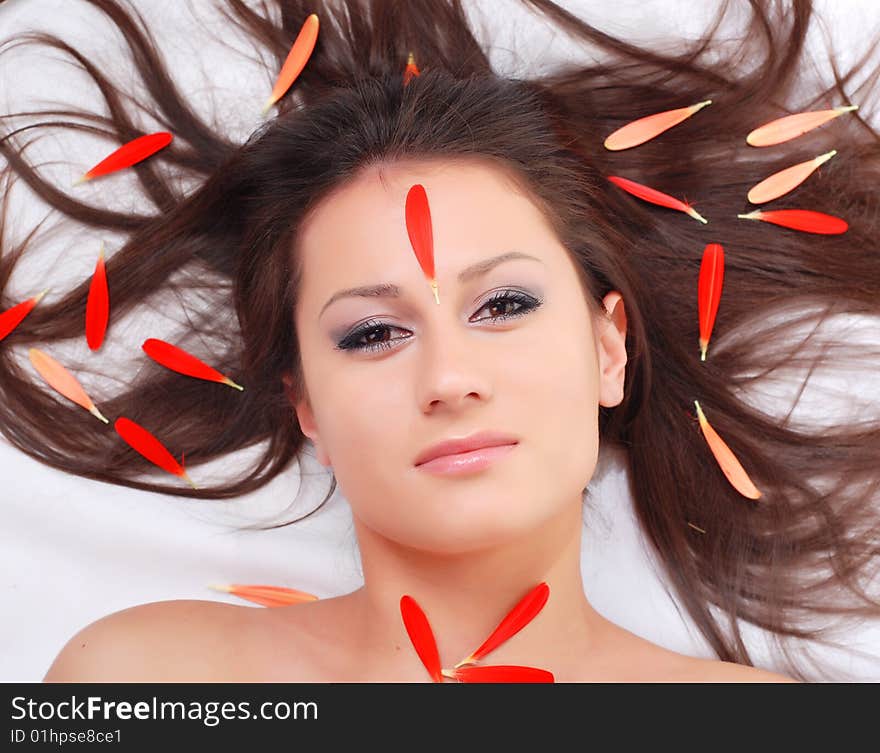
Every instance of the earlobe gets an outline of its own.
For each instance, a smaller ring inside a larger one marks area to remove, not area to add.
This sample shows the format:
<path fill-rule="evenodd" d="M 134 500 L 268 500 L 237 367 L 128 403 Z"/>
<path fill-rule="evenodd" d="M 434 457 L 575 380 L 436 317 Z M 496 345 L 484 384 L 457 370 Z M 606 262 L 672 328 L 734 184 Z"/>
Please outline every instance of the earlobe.
<path fill-rule="evenodd" d="M 302 431 L 312 442 L 315 448 L 318 461 L 325 467 L 330 467 L 332 463 L 329 457 L 323 448 L 318 433 L 313 413 L 309 405 L 307 400 L 301 400 L 294 405 L 295 410 L 300 427 Z"/>
<path fill-rule="evenodd" d="M 599 375 L 599 404 L 605 407 L 613 407 L 619 404 L 623 399 L 627 355 L 625 345 L 627 324 L 623 298 L 618 291 L 612 291 L 602 299 L 608 316 L 601 321 L 599 328 L 597 347 Z"/>
<path fill-rule="evenodd" d="M 311 441 L 315 447 L 317 460 L 325 467 L 330 467 L 332 463 L 328 455 L 323 449 L 319 438 L 315 419 L 308 396 L 297 399 L 293 392 L 290 375 L 286 374 L 281 378 L 285 386 L 285 390 L 293 405 L 299 425 L 302 431 Z"/>

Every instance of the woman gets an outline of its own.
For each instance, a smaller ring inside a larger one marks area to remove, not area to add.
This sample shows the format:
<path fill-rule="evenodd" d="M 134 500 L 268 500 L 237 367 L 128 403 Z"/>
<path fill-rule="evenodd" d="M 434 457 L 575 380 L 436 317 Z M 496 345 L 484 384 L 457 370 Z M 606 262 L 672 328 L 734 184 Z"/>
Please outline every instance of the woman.
<path fill-rule="evenodd" d="M 732 390 L 755 363 L 771 371 L 795 360 L 761 346 L 790 337 L 797 320 L 755 334 L 755 318 L 797 302 L 844 302 L 841 311 L 877 312 L 880 270 L 870 231 L 878 199 L 866 189 L 879 167 L 876 134 L 863 122 L 842 140 L 840 126 L 811 134 L 808 146 L 846 141 L 846 153 L 798 189 L 797 205 L 847 217 L 844 236 L 807 235 L 736 218 L 756 177 L 797 160 L 751 153 L 744 134 L 780 114 L 811 16 L 808 2 L 793 2 L 790 34 L 775 38 L 771 10 L 758 6 L 750 24 L 766 31 L 770 52 L 758 69 L 743 75 L 732 65 L 644 51 L 606 36 L 547 0 L 528 3 L 580 39 L 617 55 L 629 65 L 579 64 L 529 82 L 496 77 L 455 2 L 326 6 L 316 50 L 275 117 L 239 148 L 203 128 L 168 79 L 152 93 L 192 151 L 169 147 L 164 159 L 205 178 L 198 189 L 184 197 L 146 161 L 136 168 L 159 213 L 140 219 L 88 208 L 94 226 L 131 230 L 131 240 L 107 261 L 115 309 L 123 311 L 167 287 L 171 275 L 193 264 L 213 301 L 224 355 L 211 361 L 248 389 L 220 393 L 157 369 L 102 406 L 103 413 L 162 428 L 163 442 L 186 450 L 189 467 L 265 439 L 267 452 L 245 479 L 199 490 L 138 479 L 150 466 L 123 441 L 17 380 L 7 357 L 1 375 L 11 387 L 2 427 L 21 449 L 70 472 L 145 489 L 204 498 L 234 497 L 268 482 L 310 441 L 351 504 L 364 571 L 364 587 L 340 597 L 266 611 L 199 601 L 157 602 L 108 615 L 71 638 L 44 680 L 431 682 L 402 619 L 403 596 L 413 598 L 427 614 L 445 669 L 467 656 L 526 592 L 544 581 L 550 597 L 535 618 L 491 653 L 491 664 L 543 667 L 558 681 L 783 681 L 790 678 L 753 667 L 736 618 L 755 623 L 777 636 L 822 637 L 797 617 L 824 614 L 841 584 L 855 589 L 876 552 L 876 525 L 869 480 L 876 479 L 877 425 L 819 436 L 752 409 Z M 663 649 L 613 624 L 590 606 L 580 577 L 581 507 L 602 444 L 626 448 L 639 518 L 689 612 L 720 658 L 700 660 Z M 729 248 L 724 290 L 725 331 L 703 361 L 694 354 L 697 339 L 696 280 L 704 247 L 713 241 Z M 605 135 L 639 116 L 710 98 L 712 106 L 653 141 L 623 154 L 601 148 Z M 89 292 L 84 284 L 56 305 L 36 310 L 6 339 L 20 343 L 72 336 Z M 437 299 L 406 235 L 405 206 L 412 187 L 423 186 L 431 206 Z M 759 502 L 745 498 L 721 471 L 691 408 L 697 399 L 763 492 Z M 619 174 L 695 198 L 711 225 L 634 201 L 605 179 Z M 282 56 L 312 6 L 289 1 L 282 6 L 282 34 L 238 2 L 229 2 L 236 19 Z M 421 463 L 432 445 L 490 431 L 503 446 L 475 464 Z M 89 0 L 113 16 L 155 81 L 160 61 L 111 0 Z M 3 142 L 10 164 L 71 216 L 85 217 L 86 207 L 50 188 Z M 862 591 L 863 602 L 832 602 L 836 613 L 878 616 L 878 604 Z M 803 480 L 830 472 L 843 479 L 833 498 Z M 406 83 L 401 76 L 410 49 L 423 69 Z M 840 83 L 817 101 L 846 98 Z M 116 109 L 112 126 L 126 132 L 125 114 Z M 835 566 L 830 575 L 814 565 L 819 557 Z M 233 304 L 239 328 L 221 314 Z"/>

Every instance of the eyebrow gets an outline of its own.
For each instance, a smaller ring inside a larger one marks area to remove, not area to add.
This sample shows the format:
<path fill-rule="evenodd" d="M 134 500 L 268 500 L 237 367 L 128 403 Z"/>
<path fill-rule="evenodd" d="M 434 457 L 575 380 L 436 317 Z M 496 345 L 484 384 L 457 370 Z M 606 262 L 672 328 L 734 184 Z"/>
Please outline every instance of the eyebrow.
<path fill-rule="evenodd" d="M 348 297 L 384 297 L 397 298 L 401 296 L 401 290 L 399 286 L 391 283 L 383 283 L 374 285 L 355 287 L 338 291 L 332 295 L 324 305 L 319 315 L 319 319 L 330 305 L 340 299 Z M 480 261 L 466 268 L 459 273 L 458 278 L 459 283 L 465 283 L 487 273 L 502 263 L 518 259 L 529 259 L 543 263 L 539 258 L 519 251 L 510 251 L 494 257 Z"/>

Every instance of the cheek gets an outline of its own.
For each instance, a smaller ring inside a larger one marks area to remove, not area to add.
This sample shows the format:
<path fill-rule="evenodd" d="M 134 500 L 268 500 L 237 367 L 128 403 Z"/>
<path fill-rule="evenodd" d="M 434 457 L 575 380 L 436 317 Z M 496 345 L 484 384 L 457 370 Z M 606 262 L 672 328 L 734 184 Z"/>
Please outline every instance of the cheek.
<path fill-rule="evenodd" d="M 557 474 L 558 483 L 585 486 L 594 471 L 598 455 L 598 369 L 591 331 L 580 325 L 576 326 L 569 322 L 547 332 L 530 352 L 518 392 L 528 397 L 522 401 L 522 409 L 525 413 L 525 431 L 533 431 L 535 448 L 539 454 L 536 465 L 546 481 L 548 474 Z"/>
<path fill-rule="evenodd" d="M 330 453 L 341 457 L 375 456 L 379 453 L 390 452 L 398 434 L 398 425 L 408 413 L 403 403 L 405 391 L 394 386 L 388 379 L 365 376 L 357 377 L 355 369 L 344 379 L 336 378 L 332 383 L 328 383 L 324 392 L 324 405 L 329 407 L 324 416 L 322 435 Z"/>
<path fill-rule="evenodd" d="M 379 368 L 348 368 L 325 374 L 320 389 L 321 414 L 318 418 L 322 443 L 328 455 L 341 492 L 349 500 L 366 501 L 388 499 L 389 486 L 399 484 L 402 471 L 406 471 L 406 462 L 419 450 L 408 445 L 412 434 L 406 423 L 413 414 L 413 408 L 404 404 L 408 392 L 383 376 Z"/>
<path fill-rule="evenodd" d="M 559 307 L 540 327 L 535 329 L 528 341 L 518 345 L 516 354 L 512 357 L 510 371 L 521 382 L 516 389 L 535 399 L 535 403 L 554 414 L 570 412 L 581 416 L 598 398 L 598 367 L 590 322 L 573 301 L 568 307 L 572 310 L 572 314 L 564 314 L 565 307 Z"/>
<path fill-rule="evenodd" d="M 342 467 L 387 445 L 393 434 L 391 421 L 406 414 L 401 412 L 402 391 L 391 388 L 387 379 L 382 376 L 381 369 L 371 368 L 369 364 L 357 365 L 355 357 L 347 364 L 348 359 L 331 350 L 333 344 L 329 341 L 322 343 L 311 337 L 303 346 L 303 358 L 314 417 L 321 443 L 329 456 L 337 478 Z"/>
<path fill-rule="evenodd" d="M 414 505 L 411 491 L 410 466 L 420 448 L 413 443 L 409 423 L 414 412 L 412 406 L 403 405 L 404 395 L 409 393 L 385 379 L 379 380 L 370 379 L 346 386 L 336 398 L 340 407 L 329 419 L 328 449 L 340 492 L 350 506 L 355 517 L 371 529 L 393 540 L 412 542 L 413 532 L 424 526 L 426 512 L 418 505 Z"/>

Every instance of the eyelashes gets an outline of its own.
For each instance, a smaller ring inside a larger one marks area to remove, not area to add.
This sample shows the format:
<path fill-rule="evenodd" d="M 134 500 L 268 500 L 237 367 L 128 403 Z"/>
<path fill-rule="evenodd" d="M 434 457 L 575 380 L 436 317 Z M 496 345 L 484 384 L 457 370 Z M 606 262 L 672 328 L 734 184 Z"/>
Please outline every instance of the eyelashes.
<path fill-rule="evenodd" d="M 379 336 L 399 328 L 391 325 L 373 321 L 366 321 L 364 325 L 346 336 L 335 346 L 336 350 L 362 352 L 379 351 L 395 347 L 392 340 L 380 340 L 372 342 L 360 343 L 363 338 L 374 335 Z M 511 313 L 504 313 L 483 318 L 496 322 L 525 315 L 538 308 L 544 301 L 516 290 L 504 290 L 498 292 L 485 302 L 478 311 L 494 306 L 506 309 L 513 304 L 519 307 Z M 402 337 L 395 340 L 401 341 L 408 338 Z"/>

